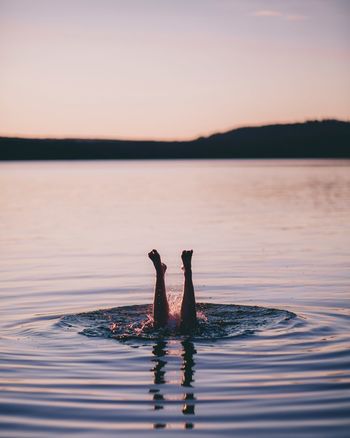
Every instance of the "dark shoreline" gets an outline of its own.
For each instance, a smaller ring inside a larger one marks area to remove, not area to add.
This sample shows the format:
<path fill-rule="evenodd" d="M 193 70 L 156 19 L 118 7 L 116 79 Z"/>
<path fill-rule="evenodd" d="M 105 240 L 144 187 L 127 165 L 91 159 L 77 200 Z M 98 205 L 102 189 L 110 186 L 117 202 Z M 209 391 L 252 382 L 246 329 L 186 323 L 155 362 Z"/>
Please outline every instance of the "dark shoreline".
<path fill-rule="evenodd" d="M 82 139 L 40 139 L 30 138 L 0 137 L 0 160 L 5 161 L 30 160 L 90 160 L 129 159 L 267 159 L 275 158 L 280 159 L 306 158 L 315 159 L 330 158 L 337 159 L 350 158 L 350 122 L 333 120 L 311 121 L 301 123 L 269 125 L 257 127 L 240 128 L 224 133 L 215 134 L 211 136 L 188 141 L 149 141 Z"/>

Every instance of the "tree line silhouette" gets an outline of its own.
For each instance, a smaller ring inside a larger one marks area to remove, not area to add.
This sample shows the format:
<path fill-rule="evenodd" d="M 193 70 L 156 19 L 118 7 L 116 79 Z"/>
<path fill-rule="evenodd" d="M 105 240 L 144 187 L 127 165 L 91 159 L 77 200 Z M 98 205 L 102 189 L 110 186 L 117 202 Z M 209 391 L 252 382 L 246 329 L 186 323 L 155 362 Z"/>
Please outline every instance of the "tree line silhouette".
<path fill-rule="evenodd" d="M 143 141 L 121 140 L 82 139 L 44 139 L 30 138 L 0 137 L 0 160 L 73 160 L 106 159 L 164 159 L 247 158 L 350 158 L 350 122 L 334 120 L 325 120 L 321 121 L 309 121 L 302 123 L 268 125 L 264 126 L 239 128 L 230 131 L 188 141 Z"/>

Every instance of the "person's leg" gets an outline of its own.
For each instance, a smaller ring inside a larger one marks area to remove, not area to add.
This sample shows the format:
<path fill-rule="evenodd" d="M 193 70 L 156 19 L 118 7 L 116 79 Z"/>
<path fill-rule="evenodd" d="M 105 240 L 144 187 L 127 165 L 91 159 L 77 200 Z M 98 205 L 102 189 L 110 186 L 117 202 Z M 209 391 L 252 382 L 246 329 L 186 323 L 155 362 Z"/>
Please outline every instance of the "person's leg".
<path fill-rule="evenodd" d="M 195 328 L 197 323 L 196 310 L 196 306 L 193 283 L 192 280 L 192 271 L 191 262 L 193 250 L 189 251 L 184 250 L 181 257 L 182 257 L 184 273 L 184 289 L 182 302 L 181 309 L 181 314 L 180 329 L 184 332 L 188 332 Z"/>
<path fill-rule="evenodd" d="M 164 278 L 166 269 L 166 265 L 162 263 L 159 253 L 154 249 L 147 255 L 152 261 L 156 270 L 156 281 L 153 306 L 153 311 L 154 327 L 163 327 L 167 324 L 169 315 L 169 308 L 167 299 L 166 294 L 165 283 Z"/>

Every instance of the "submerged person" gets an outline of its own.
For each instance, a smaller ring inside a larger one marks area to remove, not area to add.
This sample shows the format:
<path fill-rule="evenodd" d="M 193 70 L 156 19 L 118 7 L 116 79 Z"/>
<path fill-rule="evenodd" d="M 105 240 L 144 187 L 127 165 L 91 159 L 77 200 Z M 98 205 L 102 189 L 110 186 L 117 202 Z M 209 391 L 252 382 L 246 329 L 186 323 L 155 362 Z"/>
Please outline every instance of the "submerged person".
<path fill-rule="evenodd" d="M 181 256 L 183 264 L 184 276 L 184 288 L 180 316 L 180 330 L 185 333 L 191 332 L 197 326 L 196 306 L 193 283 L 192 280 L 192 270 L 191 263 L 193 250 L 184 250 Z M 166 294 L 165 281 L 164 277 L 167 267 L 161 260 L 160 255 L 154 248 L 148 255 L 152 261 L 156 270 L 156 281 L 153 306 L 153 313 L 154 327 L 158 328 L 167 326 L 169 318 L 169 307 Z"/>

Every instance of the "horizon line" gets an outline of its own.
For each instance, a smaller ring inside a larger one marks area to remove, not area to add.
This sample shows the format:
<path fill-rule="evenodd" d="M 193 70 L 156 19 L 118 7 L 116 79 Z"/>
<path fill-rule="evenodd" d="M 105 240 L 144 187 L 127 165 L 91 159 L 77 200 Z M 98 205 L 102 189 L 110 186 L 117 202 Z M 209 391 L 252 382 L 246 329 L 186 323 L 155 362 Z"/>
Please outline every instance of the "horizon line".
<path fill-rule="evenodd" d="M 205 138 L 209 138 L 213 136 L 227 133 L 241 129 L 258 128 L 272 126 L 280 126 L 300 124 L 304 124 L 312 122 L 325 122 L 329 121 L 350 123 L 350 117 L 347 119 L 342 119 L 331 117 L 325 118 L 313 118 L 301 120 L 288 121 L 272 122 L 252 124 L 242 124 L 229 128 L 218 131 L 214 131 L 209 134 L 205 135 L 200 134 L 194 137 L 178 138 L 137 138 L 115 137 L 107 137 L 103 136 L 99 137 L 89 137 L 67 136 L 42 136 L 28 135 L 4 134 L 0 133 L 0 138 L 36 140 L 70 140 L 99 141 L 114 141 L 137 142 L 190 142 Z"/>

